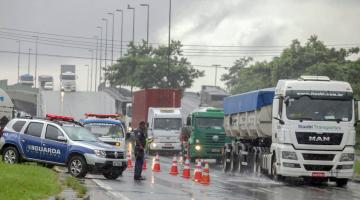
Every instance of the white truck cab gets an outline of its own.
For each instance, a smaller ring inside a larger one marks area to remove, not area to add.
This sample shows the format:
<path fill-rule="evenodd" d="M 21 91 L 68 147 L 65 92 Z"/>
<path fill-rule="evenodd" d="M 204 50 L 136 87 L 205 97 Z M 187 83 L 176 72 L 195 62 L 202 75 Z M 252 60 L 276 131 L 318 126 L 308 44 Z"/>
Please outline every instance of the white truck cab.
<path fill-rule="evenodd" d="M 180 151 L 181 149 L 180 141 L 179 139 L 182 126 L 182 117 L 180 108 L 156 108 L 150 107 L 148 114 L 148 136 L 153 141 L 149 147 L 149 152 L 160 151 Z"/>
<path fill-rule="evenodd" d="M 76 91 L 76 76 L 74 72 L 68 71 L 63 73 L 62 72 L 60 80 L 61 82 L 61 91 L 69 92 L 73 92 Z"/>

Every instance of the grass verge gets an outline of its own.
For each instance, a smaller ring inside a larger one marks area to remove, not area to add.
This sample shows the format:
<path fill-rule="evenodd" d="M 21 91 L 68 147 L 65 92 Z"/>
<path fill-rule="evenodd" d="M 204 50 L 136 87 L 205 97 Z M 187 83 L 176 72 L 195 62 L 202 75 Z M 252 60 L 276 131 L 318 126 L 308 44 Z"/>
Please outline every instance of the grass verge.
<path fill-rule="evenodd" d="M 68 176 L 65 178 L 65 182 L 67 186 L 71 188 L 75 191 L 77 192 L 77 197 L 80 198 L 84 197 L 85 193 L 86 195 L 87 189 L 84 185 L 79 182 L 79 180 L 74 177 L 70 176 Z"/>
<path fill-rule="evenodd" d="M 13 200 L 20 200 L 24 199 L 29 200 L 42 199 L 49 196 L 57 194 L 61 191 L 61 187 L 55 172 L 49 169 L 40 166 L 24 164 L 25 165 L 10 165 L 0 162 L 0 199 Z"/>
<path fill-rule="evenodd" d="M 358 160 L 356 161 L 355 162 L 355 174 L 356 176 L 360 176 L 360 161 Z"/>

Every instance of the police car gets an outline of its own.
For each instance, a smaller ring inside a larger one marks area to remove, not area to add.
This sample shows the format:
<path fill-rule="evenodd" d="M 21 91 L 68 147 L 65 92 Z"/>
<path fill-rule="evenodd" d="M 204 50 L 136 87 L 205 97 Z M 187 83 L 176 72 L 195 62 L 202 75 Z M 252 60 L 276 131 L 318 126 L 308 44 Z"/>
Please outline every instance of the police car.
<path fill-rule="evenodd" d="M 95 135 L 102 141 L 108 144 L 113 145 L 122 150 L 125 151 L 125 129 L 122 122 L 116 118 L 120 117 L 119 116 L 118 114 L 99 114 L 87 113 L 85 114 L 86 118 L 80 121 L 84 126 L 87 129 Z"/>
<path fill-rule="evenodd" d="M 4 127 L 3 135 L 0 139 L 0 152 L 5 163 L 13 164 L 25 161 L 33 161 L 44 164 L 53 165 L 67 166 L 70 174 L 76 177 L 84 177 L 88 172 L 97 173 L 102 173 L 106 179 L 115 179 L 119 177 L 126 168 L 126 161 L 124 151 L 102 142 L 94 135 L 71 117 L 47 114 L 47 119 L 13 119 Z"/>

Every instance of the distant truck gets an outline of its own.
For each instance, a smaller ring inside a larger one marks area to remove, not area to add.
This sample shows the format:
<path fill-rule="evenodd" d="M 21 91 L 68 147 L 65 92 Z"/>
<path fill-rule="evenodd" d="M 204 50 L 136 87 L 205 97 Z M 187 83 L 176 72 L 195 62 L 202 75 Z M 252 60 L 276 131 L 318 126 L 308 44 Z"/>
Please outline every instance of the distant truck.
<path fill-rule="evenodd" d="M 20 78 L 20 84 L 30 86 L 32 87 L 34 84 L 34 77 L 30 74 L 23 74 L 25 75 L 21 75 Z"/>
<path fill-rule="evenodd" d="M 187 117 L 186 128 L 189 133 L 188 145 L 183 143 L 182 148 L 183 155 L 189 156 L 190 160 L 194 163 L 195 159 L 215 159 L 220 164 L 222 157 L 222 149 L 226 141 L 228 143 L 230 138 L 226 137 L 223 125 L 224 117 L 224 113 L 222 109 L 215 108 L 211 107 L 202 107 L 195 110 Z"/>
<path fill-rule="evenodd" d="M 208 107 L 223 108 L 223 99 L 228 96 L 229 96 L 229 93 L 217 86 L 213 86 L 203 85 L 200 92 L 200 107 Z"/>
<path fill-rule="evenodd" d="M 148 135 L 149 139 L 153 140 L 152 145 L 150 145 L 150 151 L 171 150 L 180 151 L 179 139 L 181 126 L 182 124 L 180 108 L 181 104 L 181 94 L 180 90 L 174 89 L 144 89 L 133 93 L 133 99 L 132 106 L 133 110 L 132 115 L 132 129 L 138 128 L 139 122 L 144 121 L 149 124 Z"/>
<path fill-rule="evenodd" d="M 38 77 L 39 87 L 40 89 L 47 90 L 53 90 L 53 77 L 48 75 L 41 75 Z"/>
<path fill-rule="evenodd" d="M 76 76 L 75 65 L 61 65 L 60 82 L 61 91 L 70 92 L 75 92 L 76 90 Z"/>
<path fill-rule="evenodd" d="M 262 172 L 276 179 L 281 179 L 285 177 L 299 177 L 311 181 L 335 181 L 338 186 L 345 186 L 349 179 L 353 177 L 354 167 L 355 125 L 358 121 L 355 105 L 360 105 L 354 101 L 352 88 L 349 83 L 340 81 L 332 81 L 328 77 L 318 76 L 302 76 L 297 80 L 279 80 L 275 88 L 257 90 L 224 98 L 224 110 L 225 116 L 224 125 L 226 134 L 235 138 L 224 146 L 224 171 L 242 172 L 246 171 L 257 174 Z"/>

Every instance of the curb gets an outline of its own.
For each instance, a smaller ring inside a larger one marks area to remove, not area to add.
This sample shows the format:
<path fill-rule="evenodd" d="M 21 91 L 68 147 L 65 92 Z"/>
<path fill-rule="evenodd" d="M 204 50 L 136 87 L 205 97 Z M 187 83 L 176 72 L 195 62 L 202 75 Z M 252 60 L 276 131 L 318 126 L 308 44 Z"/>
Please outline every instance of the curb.
<path fill-rule="evenodd" d="M 355 178 L 351 179 L 352 182 L 360 183 L 360 177 L 353 177 Z"/>

